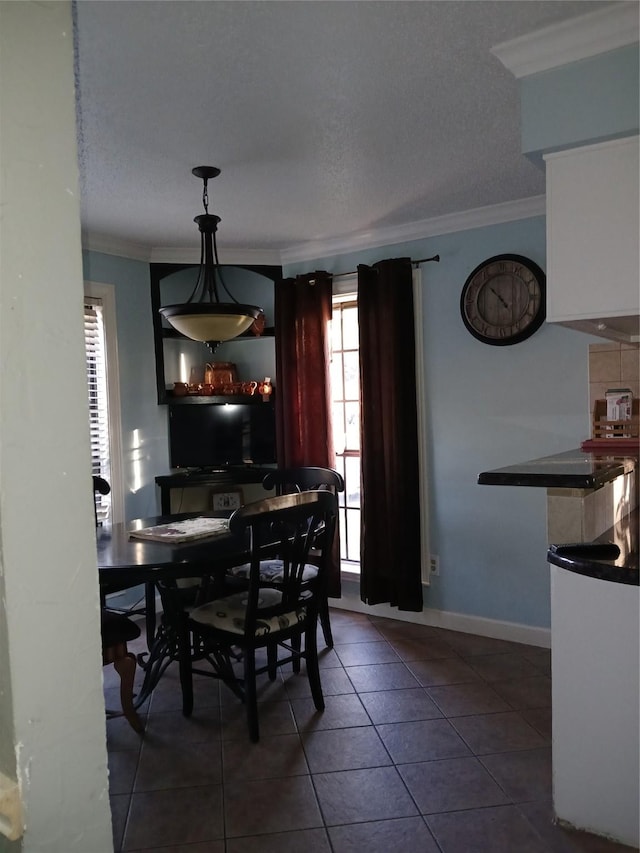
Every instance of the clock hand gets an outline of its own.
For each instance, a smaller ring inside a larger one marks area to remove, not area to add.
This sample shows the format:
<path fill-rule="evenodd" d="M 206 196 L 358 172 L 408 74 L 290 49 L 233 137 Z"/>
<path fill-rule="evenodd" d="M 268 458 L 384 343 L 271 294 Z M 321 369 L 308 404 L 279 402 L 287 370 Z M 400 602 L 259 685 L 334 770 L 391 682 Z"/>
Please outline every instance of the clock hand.
<path fill-rule="evenodd" d="M 509 307 L 507 303 L 500 294 L 498 294 L 491 286 L 490 288 L 491 292 L 495 295 L 505 308 Z"/>

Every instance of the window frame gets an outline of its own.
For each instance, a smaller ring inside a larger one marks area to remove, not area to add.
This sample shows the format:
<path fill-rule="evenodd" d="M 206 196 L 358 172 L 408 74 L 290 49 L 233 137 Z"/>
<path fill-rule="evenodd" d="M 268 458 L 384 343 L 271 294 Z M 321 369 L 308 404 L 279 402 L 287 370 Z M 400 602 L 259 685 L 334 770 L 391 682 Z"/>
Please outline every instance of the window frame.
<path fill-rule="evenodd" d="M 340 510 L 344 518 L 344 532 L 345 542 L 348 543 L 349 539 L 347 521 L 351 515 L 357 512 L 361 520 L 361 507 L 349 507 L 347 500 L 348 484 L 346 474 L 346 459 L 356 457 L 360 460 L 361 455 L 359 446 L 357 451 L 345 449 L 340 455 L 342 465 L 342 472 L 345 479 L 345 490 L 339 497 Z M 333 288 L 332 299 L 334 313 L 337 305 L 357 308 L 357 280 L 356 276 L 351 276 Z M 360 579 L 360 561 L 359 556 L 357 560 L 346 558 L 341 558 L 341 573 L 344 579 Z M 336 402 L 332 391 L 332 412 L 335 408 Z M 344 397 L 338 404 L 344 409 L 345 404 Z M 342 380 L 344 396 L 344 374 Z M 335 356 L 332 349 L 332 360 Z M 335 317 L 332 322 L 336 322 Z"/>

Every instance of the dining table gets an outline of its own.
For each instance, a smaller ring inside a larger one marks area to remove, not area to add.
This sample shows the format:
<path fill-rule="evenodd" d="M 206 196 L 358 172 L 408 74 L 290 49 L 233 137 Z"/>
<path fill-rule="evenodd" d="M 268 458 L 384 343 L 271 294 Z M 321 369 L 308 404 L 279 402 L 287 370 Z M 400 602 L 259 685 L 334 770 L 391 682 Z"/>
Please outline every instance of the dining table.
<path fill-rule="evenodd" d="M 131 534 L 147 528 L 194 518 L 227 518 L 230 512 L 215 511 L 148 517 L 120 523 L 105 524 L 96 528 L 97 560 L 100 586 L 103 593 L 108 594 L 109 590 L 145 585 L 145 615 L 148 653 L 138 654 L 138 661 L 145 673 L 142 684 L 135 698 L 134 707 L 139 708 L 150 695 L 170 663 L 178 659 L 178 652 L 175 620 L 163 617 L 158 621 L 156 607 L 156 592 L 161 589 L 165 595 L 173 586 L 172 607 L 174 614 L 176 601 L 180 601 L 180 581 L 189 578 L 198 582 L 206 578 L 210 583 L 223 582 L 227 570 L 249 560 L 249 545 L 247 540 L 227 532 L 188 541 L 159 541 L 137 538 Z"/>

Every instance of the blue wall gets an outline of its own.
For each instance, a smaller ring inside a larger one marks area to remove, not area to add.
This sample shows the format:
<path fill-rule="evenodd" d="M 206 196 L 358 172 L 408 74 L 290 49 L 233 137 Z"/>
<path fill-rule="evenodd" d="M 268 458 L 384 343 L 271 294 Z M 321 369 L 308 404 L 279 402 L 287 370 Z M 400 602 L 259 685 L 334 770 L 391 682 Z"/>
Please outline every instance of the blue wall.
<path fill-rule="evenodd" d="M 545 218 L 539 217 L 336 257 L 319 259 L 286 267 L 286 275 L 321 268 L 337 273 L 355 270 L 358 263 L 368 263 L 388 257 L 409 256 L 416 259 L 440 254 L 440 262 L 424 264 L 422 270 L 425 374 L 429 432 L 423 438 L 429 461 L 429 488 L 431 552 L 440 556 L 440 573 L 426 593 L 426 607 L 546 628 L 550 625 L 549 574 L 546 562 L 546 489 L 477 486 L 479 472 L 578 447 L 589 436 L 588 387 L 588 345 L 596 339 L 578 332 L 546 324 L 531 338 L 512 347 L 493 347 L 480 343 L 465 330 L 459 311 L 460 292 L 468 275 L 482 260 L 499 253 L 518 253 L 530 258 L 545 269 Z"/>
<path fill-rule="evenodd" d="M 167 420 L 166 407 L 157 406 L 153 336 L 150 296 L 149 264 L 95 252 L 83 252 L 83 274 L 85 281 L 115 285 L 123 445 L 123 463 L 125 494 L 125 519 L 155 515 L 159 510 L 156 496 L 155 475 L 167 472 Z"/>
<path fill-rule="evenodd" d="M 639 87 L 640 81 L 638 43 L 526 77 L 519 81 L 521 102 L 521 129 L 522 151 L 536 161 L 545 152 L 638 133 L 640 108 Z"/>

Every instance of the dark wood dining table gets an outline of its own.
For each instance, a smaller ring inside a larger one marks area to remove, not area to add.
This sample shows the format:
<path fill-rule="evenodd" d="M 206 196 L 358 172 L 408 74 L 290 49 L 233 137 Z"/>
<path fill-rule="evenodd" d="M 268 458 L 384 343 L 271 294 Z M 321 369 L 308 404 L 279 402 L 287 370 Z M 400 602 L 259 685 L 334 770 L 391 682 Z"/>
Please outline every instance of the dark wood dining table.
<path fill-rule="evenodd" d="M 248 559 L 248 542 L 229 533 L 179 543 L 139 539 L 131 536 L 132 531 L 185 519 L 205 516 L 221 518 L 228 517 L 229 512 L 211 512 L 152 517 L 98 527 L 96 531 L 98 572 L 101 590 L 108 594 L 109 590 L 145 585 L 145 601 L 148 654 L 139 655 L 138 659 L 145 672 L 143 683 L 136 697 L 135 708 L 140 707 L 149 696 L 168 665 L 177 658 L 176 643 L 171 624 L 163 619 L 157 625 L 156 608 L 156 591 L 161 581 L 165 585 L 183 578 L 223 578 L 226 571 Z"/>
<path fill-rule="evenodd" d="M 230 534 L 222 534 L 186 542 L 162 542 L 131 537 L 131 531 L 191 518 L 201 517 L 224 518 L 229 517 L 229 512 L 203 512 L 150 517 L 98 527 L 96 531 L 98 568 L 100 583 L 105 585 L 128 584 L 133 586 L 161 579 L 175 579 L 208 574 L 213 567 L 222 572 L 236 564 L 238 559 L 248 552 L 247 543 Z"/>

